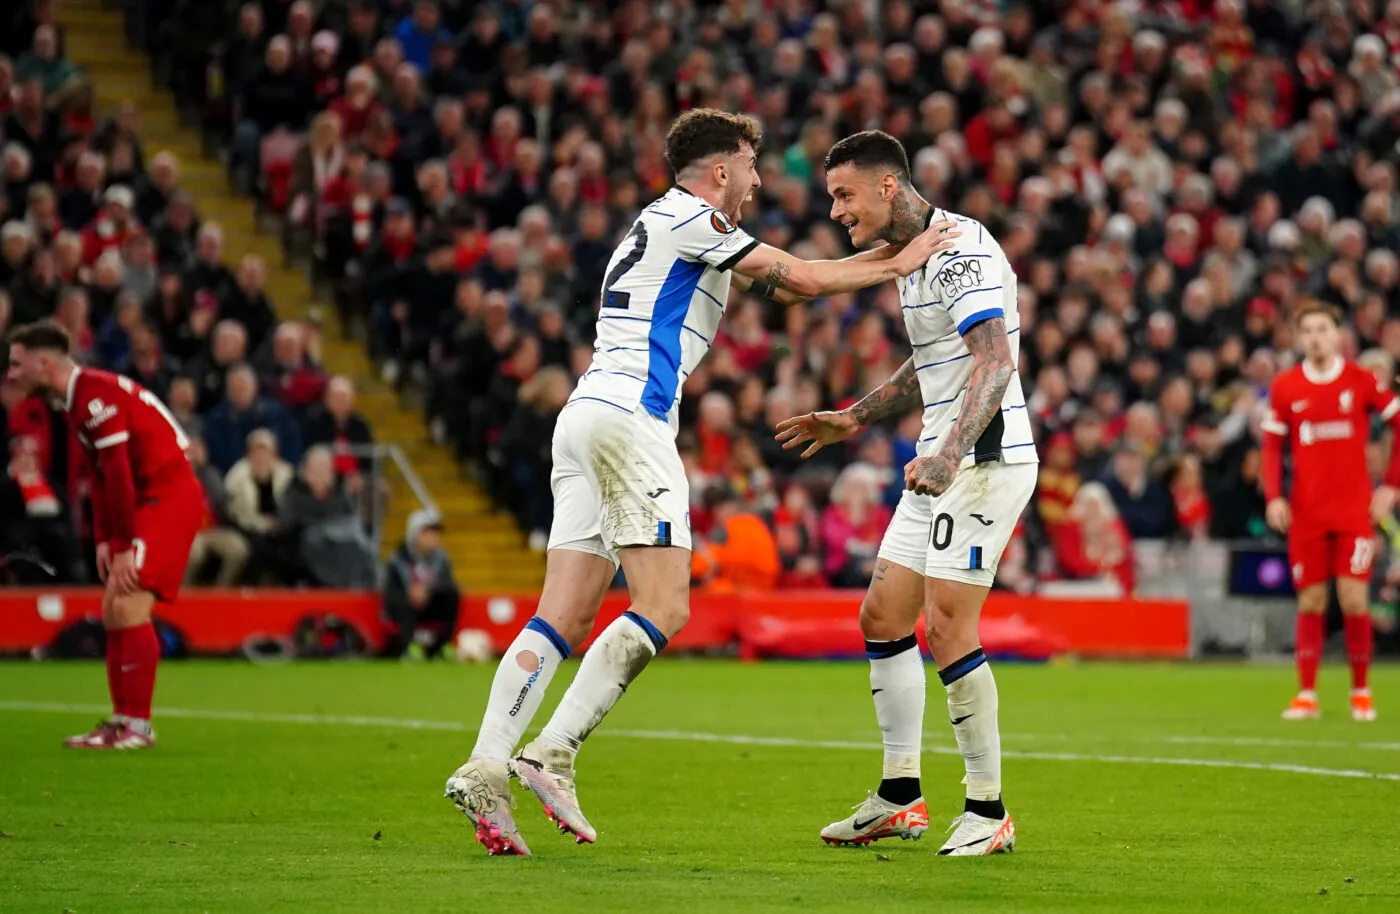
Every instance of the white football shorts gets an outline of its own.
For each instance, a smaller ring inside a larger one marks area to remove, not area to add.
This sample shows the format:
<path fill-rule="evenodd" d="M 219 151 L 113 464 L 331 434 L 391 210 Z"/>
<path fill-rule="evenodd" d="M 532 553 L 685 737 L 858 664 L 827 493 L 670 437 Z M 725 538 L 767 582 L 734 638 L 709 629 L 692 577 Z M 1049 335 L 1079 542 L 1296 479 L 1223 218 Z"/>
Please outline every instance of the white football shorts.
<path fill-rule="evenodd" d="M 1001 556 L 1037 484 L 1039 466 L 1035 463 L 1009 464 L 990 462 L 961 468 L 947 492 L 937 498 L 904 492 L 880 546 L 877 556 L 926 576 L 990 587 Z"/>
<path fill-rule="evenodd" d="M 631 414 L 604 402 L 582 399 L 570 402 L 559 414 L 552 441 L 554 517 L 547 548 L 581 551 L 619 562 L 617 549 L 632 546 L 672 546 L 691 549 L 688 481 L 669 422 L 639 409 Z"/>

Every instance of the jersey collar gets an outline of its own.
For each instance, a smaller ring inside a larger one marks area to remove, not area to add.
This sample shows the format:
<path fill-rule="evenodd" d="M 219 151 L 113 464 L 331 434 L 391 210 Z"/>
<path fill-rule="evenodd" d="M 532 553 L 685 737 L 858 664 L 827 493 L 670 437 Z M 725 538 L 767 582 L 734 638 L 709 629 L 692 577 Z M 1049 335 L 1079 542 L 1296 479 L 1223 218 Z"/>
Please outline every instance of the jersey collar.
<path fill-rule="evenodd" d="M 1343 358 L 1339 355 L 1334 358 L 1331 365 L 1326 369 L 1320 372 L 1314 369 L 1308 360 L 1304 359 L 1302 363 L 1302 370 L 1306 379 L 1312 383 L 1321 385 L 1330 383 L 1336 380 L 1342 372 L 1345 363 Z"/>
<path fill-rule="evenodd" d="M 81 369 L 75 366 L 71 373 L 66 386 L 64 402 L 64 408 L 65 412 L 71 411 L 73 404 L 74 393 L 79 374 Z"/>

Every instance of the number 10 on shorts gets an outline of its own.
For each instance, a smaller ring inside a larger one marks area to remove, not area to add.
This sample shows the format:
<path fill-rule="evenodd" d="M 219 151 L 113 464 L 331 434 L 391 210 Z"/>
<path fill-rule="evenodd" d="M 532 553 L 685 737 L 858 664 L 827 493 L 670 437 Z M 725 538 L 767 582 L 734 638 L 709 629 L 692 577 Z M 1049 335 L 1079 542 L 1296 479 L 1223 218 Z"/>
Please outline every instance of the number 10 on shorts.
<path fill-rule="evenodd" d="M 935 517 L 930 529 L 930 546 L 933 550 L 941 552 L 947 550 L 951 544 L 954 532 L 954 520 L 951 514 L 945 512 L 939 514 Z M 983 547 L 976 545 L 968 546 L 967 570 L 981 570 L 984 566 Z"/>

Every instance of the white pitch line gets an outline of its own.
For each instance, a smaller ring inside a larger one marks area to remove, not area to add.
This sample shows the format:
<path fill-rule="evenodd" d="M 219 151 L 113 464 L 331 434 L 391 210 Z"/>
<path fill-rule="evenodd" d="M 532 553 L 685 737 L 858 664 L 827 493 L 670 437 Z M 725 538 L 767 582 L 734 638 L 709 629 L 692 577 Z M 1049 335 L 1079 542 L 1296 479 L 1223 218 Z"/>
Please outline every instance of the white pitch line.
<path fill-rule="evenodd" d="M 326 725 L 468 732 L 477 730 L 458 722 L 421 720 L 367 716 L 332 716 L 286 713 L 162 708 L 159 714 L 164 717 L 243 722 Z M 1119 741 L 1146 743 L 1219 745 L 1241 747 L 1291 748 L 1340 748 L 1361 750 L 1400 751 L 1400 743 L 1353 743 L 1337 740 L 1313 740 L 1241 737 L 1188 736 L 1167 735 L 1154 737 L 1123 737 Z M 42 702 L 0 701 L 0 710 L 32 712 L 110 714 L 109 706 Z M 823 741 L 785 742 L 783 738 L 770 738 L 776 740 L 772 745 L 842 749 L 869 749 L 873 744 L 862 742 Z M 1002 733 L 1002 740 L 1048 741 L 1061 742 L 1084 738 L 1063 734 L 1030 734 Z M 608 733 L 642 739 L 666 739 L 665 731 L 610 729 Z M 734 736 L 735 743 L 761 745 L 767 737 Z M 924 746 L 927 752 L 957 754 L 957 750 L 944 745 Z M 1002 750 L 1005 757 L 1038 757 L 1034 753 L 1017 750 Z M 704 741 L 702 734 L 695 740 Z"/>
<path fill-rule="evenodd" d="M 1321 739 L 1316 740 L 1260 737 L 1238 737 L 1195 735 L 1162 735 L 1158 736 L 1136 736 L 1114 737 L 1118 741 L 1191 745 L 1218 745 L 1243 747 L 1296 748 L 1337 748 L 1359 750 L 1400 751 L 1400 742 L 1350 742 L 1341 740 Z M 1066 741 L 1083 737 L 1073 737 L 1063 734 L 1013 734 L 1002 734 L 1003 740 L 1050 741 Z"/>
<path fill-rule="evenodd" d="M 1276 772 L 1338 778 L 1369 779 L 1400 782 L 1400 773 L 1374 772 L 1352 769 L 1332 769 L 1283 763 L 1148 756 L 1137 756 L 1003 750 L 1002 757 L 1033 760 L 1176 766 Z M 377 717 L 162 708 L 160 717 L 201 720 L 468 732 L 475 730 L 459 722 Z M 602 735 L 647 740 L 679 741 L 790 748 L 876 751 L 883 747 L 875 742 L 837 741 L 667 730 L 601 730 Z M 102 705 L 12 701 L 0 701 L 0 711 L 47 713 L 109 713 L 109 707 Z M 936 754 L 957 755 L 959 750 L 946 746 L 924 746 L 925 751 Z"/>

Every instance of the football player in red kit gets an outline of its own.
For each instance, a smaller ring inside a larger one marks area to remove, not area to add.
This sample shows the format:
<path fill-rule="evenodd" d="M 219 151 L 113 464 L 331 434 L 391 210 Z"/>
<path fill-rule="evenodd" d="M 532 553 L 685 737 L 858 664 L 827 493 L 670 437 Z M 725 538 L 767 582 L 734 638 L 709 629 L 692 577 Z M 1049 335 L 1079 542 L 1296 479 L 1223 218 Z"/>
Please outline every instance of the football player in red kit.
<path fill-rule="evenodd" d="M 1289 559 L 1298 596 L 1295 649 L 1301 690 L 1283 714 L 1286 719 L 1310 719 L 1320 714 L 1315 685 L 1324 640 L 1328 582 L 1334 579 L 1344 618 L 1345 639 L 1351 671 L 1351 709 L 1354 720 L 1375 720 L 1375 712 L 1367 680 L 1373 637 L 1369 611 L 1368 584 L 1375 551 L 1373 524 L 1394 509 L 1400 479 L 1400 440 L 1395 448 L 1382 485 L 1373 492 L 1365 456 L 1373 413 L 1400 431 L 1400 402 L 1384 382 L 1340 354 L 1340 318 L 1331 307 L 1315 303 L 1302 306 L 1295 320 L 1305 359 L 1275 378 L 1263 428 L 1262 471 L 1268 524 L 1288 536 Z M 1292 487 L 1286 497 L 1282 488 L 1284 439 L 1292 454 Z"/>
<path fill-rule="evenodd" d="M 103 620 L 107 633 L 106 666 L 114 715 L 89 733 L 70 738 L 64 744 L 75 749 L 146 749 L 156 745 L 150 713 L 161 646 L 151 620 L 155 602 L 173 603 L 183 579 L 192 544 L 203 515 L 204 495 L 184 453 L 188 439 L 160 399 L 127 378 L 78 366 L 70 359 L 70 338 L 58 324 L 43 322 L 17 328 L 9 336 L 10 351 L 7 378 L 27 395 L 44 394 L 60 402 L 70 429 L 79 443 L 90 490 L 99 574 L 104 584 Z"/>

